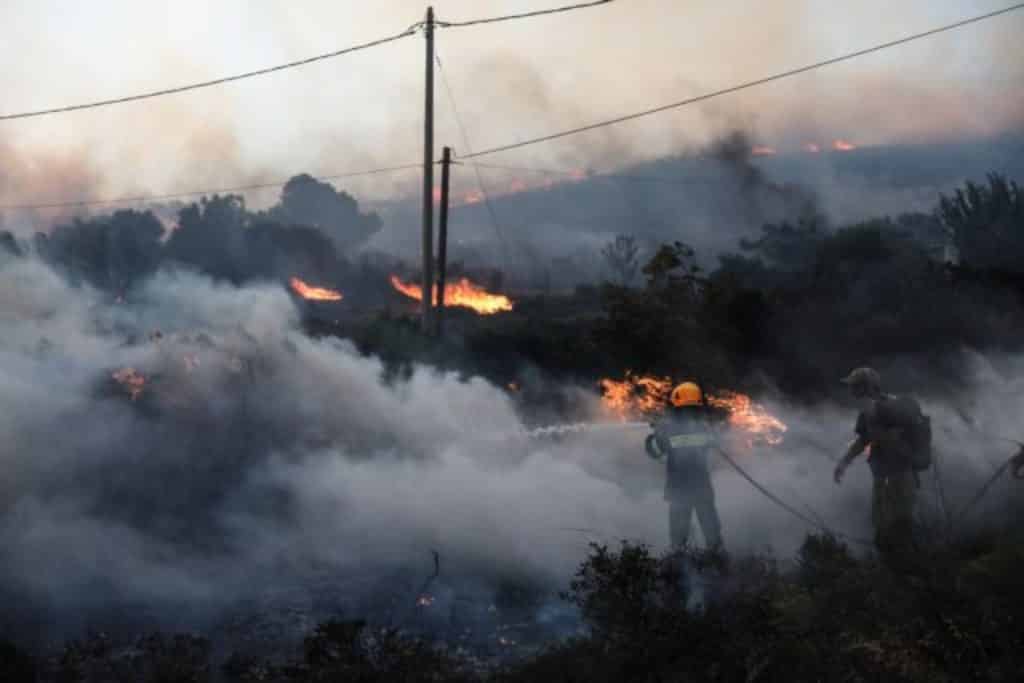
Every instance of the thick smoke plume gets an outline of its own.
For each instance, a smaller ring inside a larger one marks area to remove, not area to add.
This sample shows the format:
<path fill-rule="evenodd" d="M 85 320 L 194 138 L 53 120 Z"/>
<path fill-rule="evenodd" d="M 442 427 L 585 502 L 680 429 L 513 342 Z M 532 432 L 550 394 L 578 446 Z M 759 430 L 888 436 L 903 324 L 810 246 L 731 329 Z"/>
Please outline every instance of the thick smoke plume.
<path fill-rule="evenodd" d="M 385 381 L 382 365 L 341 340 L 311 340 L 298 331 L 299 312 L 279 285 L 226 286 L 192 274 L 162 271 L 122 303 L 84 288 L 73 288 L 36 259 L 6 257 L 0 269 L 0 321 L 6 333 L 0 346 L 0 542 L 2 582 L 14 616 L 44 608 L 52 623 L 74 630 L 83 616 L 122 604 L 152 605 L 155 620 L 208 618 L 230 603 L 326 572 L 337 585 L 425 566 L 432 549 L 442 555 L 448 584 L 494 582 L 508 576 L 560 588 L 592 540 L 640 539 L 661 547 L 666 536 L 661 469 L 641 453 L 643 429 L 623 428 L 556 442 L 530 441 L 507 393 L 485 382 L 417 367 L 406 380 Z M 834 407 L 807 412 L 772 406 L 792 427 L 790 446 L 744 459 L 753 474 L 780 494 L 811 507 L 839 532 L 867 535 L 867 468 L 854 472 L 837 492 L 830 481 L 833 454 L 839 452 L 853 415 Z M 724 468 L 715 475 L 728 543 L 735 551 L 770 548 L 786 557 L 808 531 Z M 957 502 L 987 470 L 980 457 L 997 457 L 1001 446 L 984 446 L 943 401 L 930 406 L 942 428 L 946 468 L 962 485 L 947 492 Z M 985 360 L 976 359 L 975 429 L 993 433 L 1012 429 L 1021 393 Z M 145 386 L 135 398 L 112 375 L 127 367 L 145 377 Z"/>

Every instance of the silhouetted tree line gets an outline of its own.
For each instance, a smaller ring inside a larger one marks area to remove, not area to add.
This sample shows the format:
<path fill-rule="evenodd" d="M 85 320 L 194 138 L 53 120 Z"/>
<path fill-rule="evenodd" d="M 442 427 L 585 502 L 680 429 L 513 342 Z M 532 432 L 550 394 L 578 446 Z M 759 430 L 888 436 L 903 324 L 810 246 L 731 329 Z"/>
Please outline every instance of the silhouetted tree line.
<path fill-rule="evenodd" d="M 539 367 L 549 373 L 590 381 L 596 376 L 634 371 L 698 378 L 711 385 L 733 385 L 756 376 L 766 377 L 785 392 L 811 399 L 835 392 L 837 379 L 852 366 L 870 362 L 899 374 L 903 359 L 941 359 L 958 349 L 1024 349 L 1024 215 L 1018 186 L 994 174 L 983 187 L 969 183 L 951 197 L 943 197 L 934 213 L 913 213 L 834 228 L 812 213 L 796 221 L 764 225 L 757 239 L 744 240 L 709 273 L 698 268 L 692 248 L 679 242 L 662 246 L 641 268 L 646 282 L 637 288 L 609 282 L 595 291 L 579 289 L 576 313 L 552 318 L 548 307 L 523 302 L 520 320 L 474 333 L 464 346 L 475 365 L 507 381 L 520 365 Z M 607 248 L 616 263 L 630 261 L 623 239 Z M 986 246 L 990 238 L 1000 244 L 997 250 Z"/>
<path fill-rule="evenodd" d="M 74 281 L 117 293 L 126 291 L 168 262 L 194 268 L 215 278 L 238 283 L 251 279 L 281 278 L 297 274 L 304 277 L 326 277 L 335 281 L 349 270 L 344 254 L 370 237 L 382 227 L 378 215 L 362 213 L 355 198 L 305 174 L 293 177 L 283 188 L 279 202 L 266 211 L 250 212 L 241 196 L 230 195 L 206 197 L 179 210 L 174 227 L 165 226 L 152 211 L 123 210 L 58 226 L 49 234 L 38 233 L 34 243 L 40 255 L 66 273 Z M 19 249 L 13 239 L 0 243 L 11 252 Z"/>

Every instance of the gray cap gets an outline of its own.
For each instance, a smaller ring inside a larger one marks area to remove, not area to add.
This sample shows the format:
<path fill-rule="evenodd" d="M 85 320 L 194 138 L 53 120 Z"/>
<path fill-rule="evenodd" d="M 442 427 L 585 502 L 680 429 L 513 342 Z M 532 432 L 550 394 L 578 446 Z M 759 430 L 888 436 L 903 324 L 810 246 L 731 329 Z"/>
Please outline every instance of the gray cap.
<path fill-rule="evenodd" d="M 841 380 L 842 383 L 853 386 L 862 387 L 875 390 L 880 390 L 881 386 L 881 379 L 879 373 L 870 367 L 860 367 L 851 371 L 849 375 Z"/>

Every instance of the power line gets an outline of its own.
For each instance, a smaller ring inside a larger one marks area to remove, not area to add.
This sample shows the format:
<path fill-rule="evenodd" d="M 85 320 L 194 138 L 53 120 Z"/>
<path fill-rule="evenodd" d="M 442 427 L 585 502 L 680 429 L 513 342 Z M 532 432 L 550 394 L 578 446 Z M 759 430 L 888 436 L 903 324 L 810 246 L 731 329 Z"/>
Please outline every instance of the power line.
<path fill-rule="evenodd" d="M 438 65 L 453 114 L 467 152 L 471 152 L 471 147 L 465 127 L 460 116 L 446 72 L 439 57 L 435 53 L 435 58 Z M 494 230 L 504 251 L 506 247 L 505 240 L 494 210 L 486 187 L 479 169 L 473 166 L 479 187 Z"/>
<path fill-rule="evenodd" d="M 435 22 L 437 26 L 444 28 L 454 27 L 455 28 L 508 21 L 559 13 L 594 7 L 605 4 L 609 4 L 615 0 L 594 0 L 596 1 L 567 6 L 516 14 L 457 22 L 453 22 L 439 21 Z"/>
<path fill-rule="evenodd" d="M 177 198 L 230 193 L 282 187 L 290 181 L 286 180 L 265 183 L 231 187 L 180 192 L 157 195 L 136 196 L 107 199 L 72 201 L 19 205 L 0 205 L 0 210 L 34 210 L 86 206 L 152 202 Z M 420 164 L 405 164 L 407 165 L 380 168 L 320 176 L 315 177 L 316 180 L 323 181 L 354 177 L 373 175 L 420 168 Z"/>
<path fill-rule="evenodd" d="M 414 34 L 421 24 L 415 24 L 400 33 L 391 36 L 303 59 L 243 73 L 191 84 L 110 99 L 18 113 L 0 115 L 0 121 L 29 118 L 101 107 L 136 101 L 210 87 L 307 65 L 312 63 L 329 59 L 396 41 Z"/>
<path fill-rule="evenodd" d="M 1024 2 L 1009 7 L 969 18 L 960 21 L 839 56 L 751 81 L 665 105 L 571 129 L 523 141 L 490 148 L 460 157 L 465 159 L 498 153 L 557 139 L 648 116 L 708 100 L 839 63 L 931 36 L 959 28 L 1022 9 Z"/>

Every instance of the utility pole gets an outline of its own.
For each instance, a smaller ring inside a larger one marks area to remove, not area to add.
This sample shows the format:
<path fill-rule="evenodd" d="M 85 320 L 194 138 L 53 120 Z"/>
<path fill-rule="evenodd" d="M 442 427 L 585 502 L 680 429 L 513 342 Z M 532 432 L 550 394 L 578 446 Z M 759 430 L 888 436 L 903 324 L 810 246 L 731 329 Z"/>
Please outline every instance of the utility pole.
<path fill-rule="evenodd" d="M 423 189 L 422 241 L 422 329 L 425 334 L 429 334 L 434 330 L 431 323 L 433 300 L 433 164 L 434 144 L 433 140 L 434 96 L 434 18 L 433 7 L 428 7 L 425 25 L 426 51 L 425 76 L 425 107 Z"/>
<path fill-rule="evenodd" d="M 452 149 L 446 145 L 443 149 L 442 163 L 441 189 L 438 244 L 438 269 L 436 323 L 438 336 L 442 336 L 444 315 L 447 260 L 447 236 L 450 189 L 450 167 L 452 159 Z"/>

